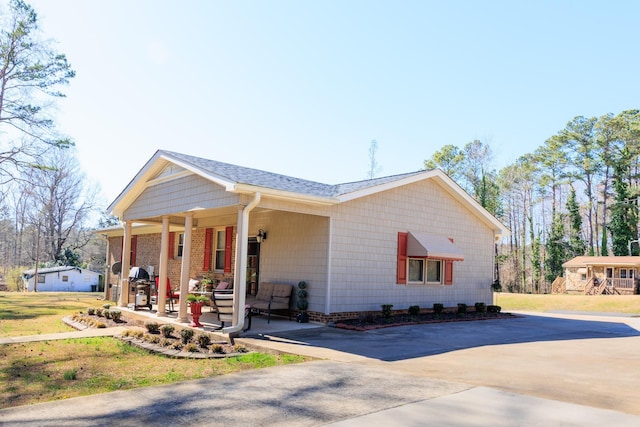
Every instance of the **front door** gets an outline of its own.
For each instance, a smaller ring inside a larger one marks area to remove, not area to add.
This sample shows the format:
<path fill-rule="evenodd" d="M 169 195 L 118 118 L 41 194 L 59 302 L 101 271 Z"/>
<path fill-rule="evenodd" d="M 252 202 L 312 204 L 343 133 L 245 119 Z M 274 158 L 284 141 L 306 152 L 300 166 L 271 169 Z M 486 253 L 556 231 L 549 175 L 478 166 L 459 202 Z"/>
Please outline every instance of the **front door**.
<path fill-rule="evenodd" d="M 247 291 L 248 295 L 254 296 L 256 295 L 259 281 L 259 267 L 260 249 L 260 245 L 255 237 L 250 237 L 248 241 L 247 260 Z"/>

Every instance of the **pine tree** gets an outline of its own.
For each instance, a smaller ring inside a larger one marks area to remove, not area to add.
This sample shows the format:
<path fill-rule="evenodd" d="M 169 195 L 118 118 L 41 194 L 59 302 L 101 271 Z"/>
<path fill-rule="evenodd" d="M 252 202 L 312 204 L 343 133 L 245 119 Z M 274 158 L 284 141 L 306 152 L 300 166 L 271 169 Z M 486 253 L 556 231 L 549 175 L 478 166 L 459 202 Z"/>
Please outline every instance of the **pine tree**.
<path fill-rule="evenodd" d="M 562 265 L 567 256 L 567 248 L 564 239 L 564 231 L 562 214 L 554 213 L 551 228 L 547 240 L 546 251 L 547 249 L 547 257 L 545 263 L 546 267 L 545 278 L 550 283 L 554 281 L 556 277 L 561 276 L 563 272 Z"/>
<path fill-rule="evenodd" d="M 569 217 L 570 228 L 569 233 L 569 255 L 572 257 L 584 255 L 586 250 L 586 243 L 582 237 L 582 218 L 579 206 L 576 200 L 576 194 L 574 189 L 572 186 L 567 203 L 567 209 Z"/>

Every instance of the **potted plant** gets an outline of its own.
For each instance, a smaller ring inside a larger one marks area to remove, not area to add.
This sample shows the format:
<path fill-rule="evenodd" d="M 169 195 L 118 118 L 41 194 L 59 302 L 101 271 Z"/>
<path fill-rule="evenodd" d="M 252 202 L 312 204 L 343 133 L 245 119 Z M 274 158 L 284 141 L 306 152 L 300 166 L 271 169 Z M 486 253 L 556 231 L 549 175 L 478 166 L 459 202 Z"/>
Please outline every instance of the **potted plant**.
<path fill-rule="evenodd" d="M 305 281 L 300 281 L 298 284 L 298 289 L 296 306 L 300 312 L 299 312 L 295 320 L 299 323 L 306 323 L 310 320 L 308 314 L 306 311 L 308 307 L 308 302 L 307 298 L 308 294 L 306 289 L 307 285 Z"/>
<path fill-rule="evenodd" d="M 191 310 L 191 314 L 193 319 L 190 326 L 197 327 L 201 327 L 203 326 L 199 321 L 200 316 L 201 318 L 202 312 L 202 307 L 205 302 L 209 300 L 209 297 L 202 295 L 189 294 L 187 297 L 187 301 L 189 304 Z"/>
<path fill-rule="evenodd" d="M 213 281 L 212 279 L 208 277 L 205 277 L 201 280 L 202 290 L 207 292 L 211 292 L 213 288 Z"/>

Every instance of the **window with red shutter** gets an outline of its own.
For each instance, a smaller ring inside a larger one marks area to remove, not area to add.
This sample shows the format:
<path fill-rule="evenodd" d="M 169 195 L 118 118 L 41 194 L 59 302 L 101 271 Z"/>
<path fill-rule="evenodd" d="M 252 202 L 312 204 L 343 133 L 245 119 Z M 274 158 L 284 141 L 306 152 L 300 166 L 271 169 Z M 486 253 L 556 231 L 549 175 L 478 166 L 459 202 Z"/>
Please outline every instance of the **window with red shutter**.
<path fill-rule="evenodd" d="M 398 236 L 397 257 L 397 284 L 407 284 L 407 249 L 408 233 L 404 232 L 398 232 Z"/>

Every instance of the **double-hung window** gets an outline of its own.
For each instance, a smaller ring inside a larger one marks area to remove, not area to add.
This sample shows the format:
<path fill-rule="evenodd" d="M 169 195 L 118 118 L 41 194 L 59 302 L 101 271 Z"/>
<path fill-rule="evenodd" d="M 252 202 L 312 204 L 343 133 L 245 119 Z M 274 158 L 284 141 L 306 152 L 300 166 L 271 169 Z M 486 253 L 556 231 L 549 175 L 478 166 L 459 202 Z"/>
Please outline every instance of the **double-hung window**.
<path fill-rule="evenodd" d="M 225 254 L 226 234 L 225 229 L 215 230 L 215 242 L 214 269 L 218 271 L 224 270 L 225 266 Z"/>
<path fill-rule="evenodd" d="M 179 233 L 178 238 L 177 253 L 177 257 L 180 258 L 182 257 L 184 248 L 184 240 L 185 236 L 184 233 Z"/>

